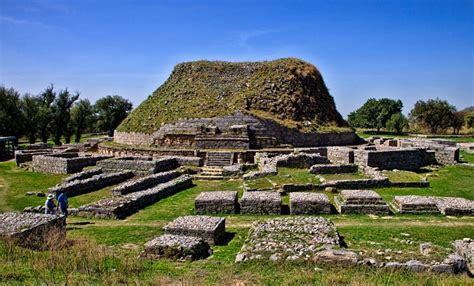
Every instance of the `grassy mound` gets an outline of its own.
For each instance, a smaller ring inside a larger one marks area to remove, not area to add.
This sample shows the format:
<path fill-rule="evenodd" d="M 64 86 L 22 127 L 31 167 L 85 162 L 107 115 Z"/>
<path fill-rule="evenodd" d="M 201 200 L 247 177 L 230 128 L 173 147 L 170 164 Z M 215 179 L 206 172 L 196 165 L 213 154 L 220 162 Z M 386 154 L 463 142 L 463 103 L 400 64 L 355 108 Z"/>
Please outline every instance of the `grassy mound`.
<path fill-rule="evenodd" d="M 320 73 L 315 66 L 301 60 L 292 58 L 287 58 L 272 61 L 235 63 L 216 61 L 197 61 L 178 64 L 166 82 L 161 86 L 131 113 L 116 130 L 121 131 L 150 133 L 160 128 L 163 123 L 173 123 L 182 118 L 199 118 L 231 115 L 237 110 L 261 118 L 272 119 L 286 126 L 299 128 L 303 131 L 315 131 L 329 127 L 347 128 L 348 126 L 336 109 L 334 101 L 327 88 Z"/>

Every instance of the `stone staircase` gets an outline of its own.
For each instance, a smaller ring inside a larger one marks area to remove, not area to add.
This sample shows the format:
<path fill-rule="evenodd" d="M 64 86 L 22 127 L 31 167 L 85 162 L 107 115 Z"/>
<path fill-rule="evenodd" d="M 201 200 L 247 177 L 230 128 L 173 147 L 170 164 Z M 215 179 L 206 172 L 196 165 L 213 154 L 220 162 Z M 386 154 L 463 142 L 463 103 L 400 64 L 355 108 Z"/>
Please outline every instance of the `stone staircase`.
<path fill-rule="evenodd" d="M 196 179 L 199 180 L 221 180 L 225 178 L 223 171 L 224 170 L 220 167 L 214 167 L 216 166 L 212 167 L 202 167 L 201 172 L 193 177 Z"/>
<path fill-rule="evenodd" d="M 212 167 L 217 166 L 217 167 L 226 166 L 232 165 L 233 157 L 233 153 L 231 152 L 208 152 L 207 155 L 207 162 L 206 166 Z"/>

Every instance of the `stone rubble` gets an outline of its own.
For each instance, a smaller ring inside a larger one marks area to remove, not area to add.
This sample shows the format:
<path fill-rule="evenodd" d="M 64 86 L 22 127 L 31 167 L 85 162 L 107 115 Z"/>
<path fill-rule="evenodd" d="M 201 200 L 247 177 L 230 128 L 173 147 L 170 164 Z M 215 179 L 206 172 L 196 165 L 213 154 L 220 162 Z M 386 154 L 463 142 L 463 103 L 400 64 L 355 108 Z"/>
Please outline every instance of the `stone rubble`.
<path fill-rule="evenodd" d="M 298 217 L 296 218 L 280 218 L 272 219 L 261 222 L 256 222 L 250 232 L 249 236 L 245 242 L 236 258 L 236 262 L 258 259 L 285 260 L 317 260 L 318 253 L 331 248 L 339 246 L 340 240 L 338 233 L 334 225 L 327 219 L 319 217 Z M 331 256 L 327 253 L 322 253 L 321 258 Z"/>

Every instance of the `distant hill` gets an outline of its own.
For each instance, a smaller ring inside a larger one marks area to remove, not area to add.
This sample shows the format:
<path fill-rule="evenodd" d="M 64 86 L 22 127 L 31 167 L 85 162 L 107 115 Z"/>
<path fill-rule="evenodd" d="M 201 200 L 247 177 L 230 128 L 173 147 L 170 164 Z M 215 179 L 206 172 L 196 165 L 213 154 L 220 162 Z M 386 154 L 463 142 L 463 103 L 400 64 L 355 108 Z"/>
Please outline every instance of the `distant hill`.
<path fill-rule="evenodd" d="M 474 106 L 469 106 L 471 107 L 467 107 L 459 111 L 464 112 L 474 112 Z"/>
<path fill-rule="evenodd" d="M 177 65 L 166 82 L 162 85 L 130 114 L 117 129 L 118 131 L 152 133 L 165 123 L 174 123 L 183 118 L 203 118 L 230 115 L 238 111 L 262 118 L 273 119 L 286 126 L 303 126 L 310 131 L 316 130 L 320 126 L 349 127 L 337 110 L 333 98 L 330 94 L 319 71 L 314 65 L 295 58 L 285 58 L 280 60 L 257 62 L 245 62 L 199 61 L 182 63 Z"/>

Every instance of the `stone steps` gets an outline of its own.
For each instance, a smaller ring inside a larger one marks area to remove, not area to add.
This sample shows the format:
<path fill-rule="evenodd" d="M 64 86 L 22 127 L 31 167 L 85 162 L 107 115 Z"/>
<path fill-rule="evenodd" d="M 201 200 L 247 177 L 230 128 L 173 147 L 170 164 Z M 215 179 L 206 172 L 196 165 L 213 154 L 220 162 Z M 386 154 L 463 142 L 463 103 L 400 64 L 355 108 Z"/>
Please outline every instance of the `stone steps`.
<path fill-rule="evenodd" d="M 230 152 L 208 152 L 207 155 L 207 166 L 227 166 L 232 165 L 233 154 Z"/>

